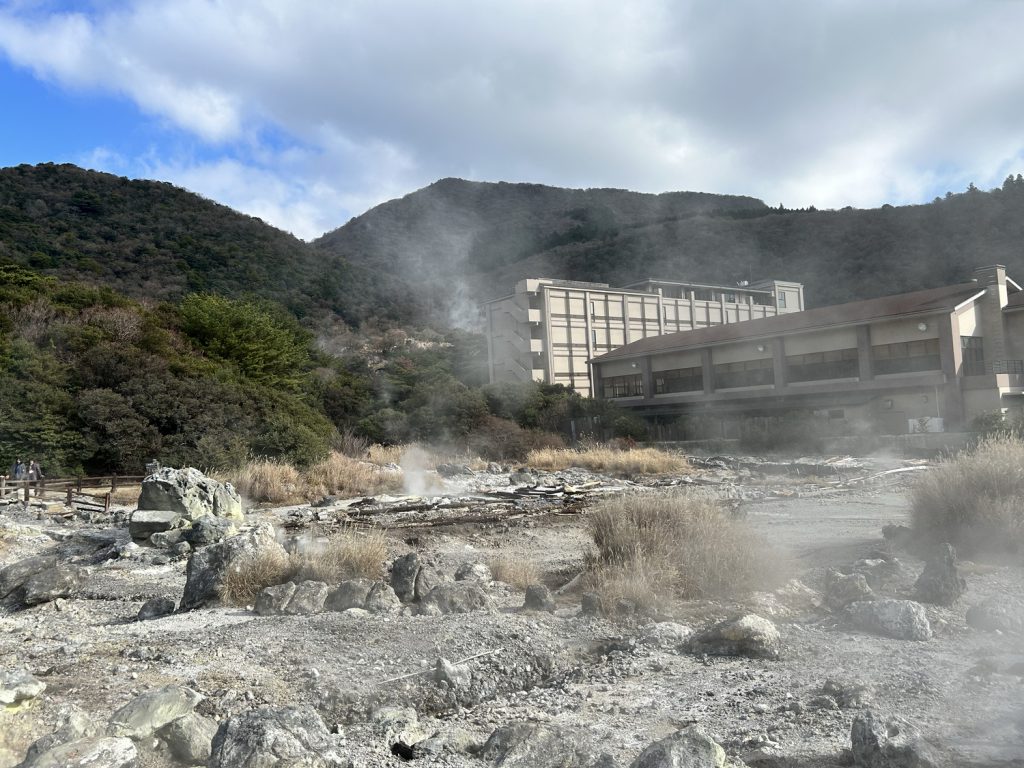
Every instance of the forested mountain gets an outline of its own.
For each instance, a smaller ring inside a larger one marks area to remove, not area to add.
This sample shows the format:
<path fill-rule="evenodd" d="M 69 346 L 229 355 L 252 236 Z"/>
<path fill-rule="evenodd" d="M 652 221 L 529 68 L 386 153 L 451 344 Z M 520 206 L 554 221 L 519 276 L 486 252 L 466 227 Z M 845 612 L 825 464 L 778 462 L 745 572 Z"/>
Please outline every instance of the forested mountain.
<path fill-rule="evenodd" d="M 436 314 L 466 298 L 489 298 L 509 292 L 517 279 L 538 276 L 623 283 L 648 276 L 727 283 L 764 276 L 805 282 L 808 305 L 817 306 L 962 281 L 980 264 L 1005 263 L 1012 274 L 1024 275 L 1024 183 L 1019 176 L 989 193 L 972 188 L 926 205 L 833 211 L 772 209 L 751 198 L 682 193 L 650 195 L 614 190 L 567 190 L 524 184 L 492 184 L 448 179 L 375 208 L 314 242 L 318 248 L 374 270 L 388 269 L 395 293 L 406 291 L 422 310 Z"/>

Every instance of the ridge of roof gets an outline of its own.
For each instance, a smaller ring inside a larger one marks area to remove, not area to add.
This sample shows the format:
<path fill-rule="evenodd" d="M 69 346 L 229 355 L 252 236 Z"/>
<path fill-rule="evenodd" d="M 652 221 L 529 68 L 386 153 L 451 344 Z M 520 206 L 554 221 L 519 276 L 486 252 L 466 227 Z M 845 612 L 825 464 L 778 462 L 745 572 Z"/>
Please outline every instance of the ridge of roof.
<path fill-rule="evenodd" d="M 963 299 L 985 289 L 974 281 L 955 285 L 887 296 L 777 315 L 769 317 L 644 338 L 594 358 L 593 362 L 602 362 L 642 354 L 682 350 L 724 342 L 751 339 L 765 336 L 838 326 L 901 315 L 912 315 L 952 309 Z"/>

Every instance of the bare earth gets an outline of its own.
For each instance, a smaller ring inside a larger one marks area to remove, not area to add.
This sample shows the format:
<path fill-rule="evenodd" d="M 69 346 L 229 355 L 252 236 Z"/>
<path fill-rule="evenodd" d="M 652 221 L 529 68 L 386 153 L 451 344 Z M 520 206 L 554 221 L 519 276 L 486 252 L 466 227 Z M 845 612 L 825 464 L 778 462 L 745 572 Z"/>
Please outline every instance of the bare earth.
<path fill-rule="evenodd" d="M 91 565 L 81 596 L 24 610 L 0 609 L 0 670 L 25 666 L 48 686 L 39 699 L 15 712 L 0 712 L 0 768 L 17 765 L 31 741 L 56 727 L 67 704 L 77 705 L 100 721 L 141 692 L 173 682 L 189 685 L 206 697 L 197 710 L 220 720 L 262 704 L 310 703 L 343 734 L 356 766 L 402 765 L 371 711 L 384 704 L 416 707 L 421 737 L 438 732 L 453 745 L 481 744 L 497 726 L 519 721 L 550 722 L 581 733 L 625 767 L 650 743 L 694 721 L 705 726 L 729 752 L 753 765 L 820 767 L 848 764 L 849 732 L 857 707 L 837 708 L 820 697 L 829 678 L 850 689 L 861 684 L 873 709 L 899 715 L 916 724 L 956 765 L 1024 765 L 1024 637 L 974 631 L 964 623 L 968 606 L 994 594 L 1022 594 L 1024 573 L 1020 567 L 962 563 L 968 595 L 952 608 L 926 607 L 935 637 L 923 642 L 890 639 L 856 631 L 803 592 L 755 595 L 745 605 L 699 602 L 679 604 L 669 618 L 697 629 L 744 610 L 774 620 L 782 636 L 783 657 L 778 661 L 696 656 L 643 643 L 644 620 L 612 621 L 581 615 L 579 594 L 560 595 L 556 614 L 522 612 L 522 592 L 497 582 L 488 587 L 497 611 L 445 616 L 352 617 L 331 612 L 301 617 L 260 617 L 240 607 L 203 609 L 144 622 L 134 620 L 143 600 L 164 594 L 181 598 L 185 560 L 154 566 L 150 549 L 140 554 Z M 888 546 L 880 534 L 883 524 L 906 522 L 908 474 L 888 481 L 832 492 L 818 484 L 805 496 L 776 496 L 809 487 L 769 479 L 739 507 L 805 585 L 821 591 L 825 567 L 847 565 Z M 527 517 L 500 523 L 396 531 L 393 556 L 415 549 L 450 574 L 463 562 L 522 557 L 537 563 L 549 586 L 558 587 L 578 572 L 588 541 L 584 514 Z M 19 505 L 0 508 L 0 567 L 59 546 L 63 553 L 91 551 L 83 534 L 125 538 L 127 532 L 77 521 L 41 520 Z M 473 701 L 459 701 L 423 674 L 440 657 L 455 661 L 487 653 L 474 661 Z M 922 562 L 906 552 L 896 551 L 903 572 L 879 594 L 909 599 Z M 442 766 L 485 766 L 471 751 L 454 748 L 415 763 Z M 176 766 L 160 743 L 142 749 L 144 766 Z M 286 520 L 288 510 L 260 510 L 251 519 Z M 730 484 L 749 482 L 721 473 Z"/>

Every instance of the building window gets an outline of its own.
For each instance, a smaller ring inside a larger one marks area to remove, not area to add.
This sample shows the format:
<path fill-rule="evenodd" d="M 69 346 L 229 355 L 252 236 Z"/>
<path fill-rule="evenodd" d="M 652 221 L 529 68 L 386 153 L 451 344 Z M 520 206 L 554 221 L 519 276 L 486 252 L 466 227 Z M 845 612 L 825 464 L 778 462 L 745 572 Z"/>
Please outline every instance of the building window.
<path fill-rule="evenodd" d="M 786 293 L 783 291 L 779 291 L 777 295 L 777 306 L 780 308 L 786 308 Z"/>
<path fill-rule="evenodd" d="M 889 374 L 941 370 L 938 339 L 926 339 L 907 342 L 900 342 L 872 347 L 873 370 L 877 374 Z"/>
<path fill-rule="evenodd" d="M 723 389 L 739 387 L 766 385 L 774 385 L 774 377 L 773 360 L 768 358 L 733 363 L 715 364 L 714 369 L 714 380 L 716 389 Z"/>
<path fill-rule="evenodd" d="M 597 331 L 592 329 L 591 334 L 592 347 L 597 347 L 598 343 L 597 338 Z"/>
<path fill-rule="evenodd" d="M 714 301 L 714 292 L 710 290 L 704 289 L 694 289 L 694 299 L 702 301 Z"/>
<path fill-rule="evenodd" d="M 643 378 L 642 374 L 627 375 L 602 378 L 603 397 L 607 398 L 615 398 L 624 397 L 643 396 Z"/>
<path fill-rule="evenodd" d="M 963 371 L 963 375 L 985 375 L 985 370 L 983 343 L 983 338 L 979 337 L 971 337 L 961 336 L 961 340 Z"/>
<path fill-rule="evenodd" d="M 653 372 L 655 394 L 664 394 L 680 392 L 703 391 L 703 371 L 701 366 Z"/>
<path fill-rule="evenodd" d="M 787 374 L 787 381 L 798 382 L 858 377 L 859 372 L 857 348 L 846 349 L 804 354 L 786 357 Z"/>
<path fill-rule="evenodd" d="M 723 294 L 723 301 L 727 303 L 736 303 L 736 294 L 734 293 L 728 292 Z"/>

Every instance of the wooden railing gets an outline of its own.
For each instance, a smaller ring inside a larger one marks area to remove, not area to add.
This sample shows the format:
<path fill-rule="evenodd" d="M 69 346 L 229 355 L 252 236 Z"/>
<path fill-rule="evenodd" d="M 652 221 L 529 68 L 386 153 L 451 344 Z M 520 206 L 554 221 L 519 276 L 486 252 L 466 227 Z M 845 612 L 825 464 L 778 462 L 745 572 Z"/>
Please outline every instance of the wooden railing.
<path fill-rule="evenodd" d="M 82 494 L 84 488 L 108 488 L 106 507 L 109 511 L 109 496 L 121 486 L 141 483 L 146 476 L 106 475 L 108 476 L 43 479 L 34 481 L 24 479 L 16 480 L 6 477 L 0 477 L 0 499 L 21 497 L 27 502 L 32 498 L 45 498 L 47 494 L 52 496 L 58 494 L 65 498 L 66 503 L 70 506 L 74 496 L 92 496 L 92 498 L 102 498 L 100 495 Z"/>

